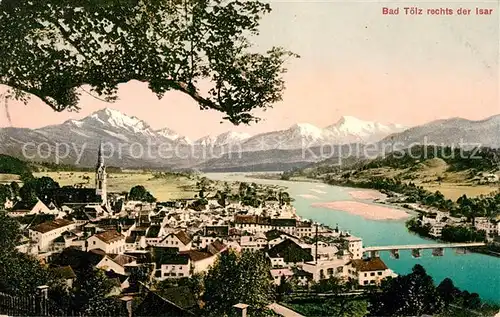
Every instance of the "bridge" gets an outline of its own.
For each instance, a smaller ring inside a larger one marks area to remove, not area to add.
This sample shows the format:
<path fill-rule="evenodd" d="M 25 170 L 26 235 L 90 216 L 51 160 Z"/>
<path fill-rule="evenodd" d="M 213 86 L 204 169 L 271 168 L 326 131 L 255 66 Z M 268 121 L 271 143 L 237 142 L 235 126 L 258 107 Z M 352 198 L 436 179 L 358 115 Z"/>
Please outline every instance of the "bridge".
<path fill-rule="evenodd" d="M 378 257 L 380 251 L 390 251 L 392 256 L 395 258 L 399 258 L 399 250 L 411 250 L 414 257 L 420 257 L 421 254 L 420 251 L 426 249 L 431 249 L 433 250 L 432 254 L 435 256 L 442 256 L 444 252 L 444 249 L 458 249 L 457 251 L 464 253 L 466 248 L 475 247 L 479 247 L 487 245 L 482 242 L 475 242 L 471 243 L 442 243 L 430 244 L 408 245 L 399 245 L 379 246 L 375 246 L 367 247 L 363 248 L 363 253 L 370 253 L 370 257 Z"/>

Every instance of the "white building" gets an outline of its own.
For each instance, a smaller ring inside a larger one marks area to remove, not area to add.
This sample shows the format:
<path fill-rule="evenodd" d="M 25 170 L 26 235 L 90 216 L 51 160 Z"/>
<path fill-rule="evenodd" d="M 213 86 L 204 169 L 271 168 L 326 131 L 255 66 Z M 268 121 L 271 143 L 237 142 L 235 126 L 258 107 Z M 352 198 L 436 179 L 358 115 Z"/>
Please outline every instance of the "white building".
<path fill-rule="evenodd" d="M 284 281 L 288 280 L 294 275 L 292 271 L 290 269 L 286 268 L 279 268 L 277 269 L 271 269 L 270 272 L 273 282 L 276 285 L 280 285 L 282 281 Z"/>
<path fill-rule="evenodd" d="M 31 204 L 27 204 L 21 201 L 16 203 L 8 213 L 9 217 L 20 217 L 28 215 L 41 214 L 58 214 L 57 209 L 51 209 L 47 206 L 40 200 L 38 199 L 35 203 Z"/>
<path fill-rule="evenodd" d="M 190 236 L 184 231 L 179 231 L 175 233 L 171 233 L 167 235 L 157 244 L 156 243 L 157 246 L 166 247 L 171 247 L 178 248 L 180 252 L 181 251 L 186 251 L 191 249 L 192 245 L 192 240 Z"/>
<path fill-rule="evenodd" d="M 40 252 L 45 252 L 49 250 L 54 240 L 60 237 L 63 232 L 68 231 L 74 229 L 76 225 L 74 222 L 64 219 L 57 219 L 55 220 L 42 223 L 30 229 L 29 230 L 29 236 L 31 240 L 37 244 L 38 250 Z"/>
<path fill-rule="evenodd" d="M 240 241 L 240 245 L 243 251 L 244 250 L 248 250 L 255 251 L 263 249 L 267 247 L 268 246 L 268 242 L 264 234 L 260 233 L 259 234 L 247 236 L 242 236 Z"/>
<path fill-rule="evenodd" d="M 362 239 L 357 237 L 351 236 L 347 236 L 349 237 L 342 237 L 347 241 L 348 245 L 348 249 L 351 254 L 353 259 L 361 259 L 363 255 L 363 246 Z"/>
<path fill-rule="evenodd" d="M 477 217 L 475 218 L 474 219 L 474 226 L 476 230 L 481 231 L 479 230 L 484 230 L 486 233 L 487 237 L 498 235 L 499 231 L 498 230 L 498 224 L 497 222 L 486 217 Z"/>
<path fill-rule="evenodd" d="M 317 282 L 323 279 L 327 279 L 334 276 L 338 277 L 342 279 L 347 279 L 348 275 L 348 271 L 350 259 L 346 258 L 337 258 L 339 259 L 325 260 L 318 260 L 317 263 L 312 261 L 303 264 L 302 269 L 306 272 L 312 274 L 312 279 Z"/>
<path fill-rule="evenodd" d="M 155 275 L 156 279 L 161 280 L 172 278 L 176 278 L 191 277 L 191 261 L 188 255 L 175 254 L 167 257 L 163 257 L 156 262 L 156 273 Z"/>
<path fill-rule="evenodd" d="M 350 268 L 348 268 L 349 277 L 357 280 L 360 286 L 375 285 L 380 285 L 380 282 L 385 278 L 390 277 L 395 275 L 386 265 L 380 258 L 370 258 L 368 259 L 353 259 L 350 263 Z"/>
<path fill-rule="evenodd" d="M 107 254 L 119 254 L 124 253 L 126 249 L 125 244 L 125 236 L 115 230 L 111 230 L 103 232 L 94 235 L 87 239 L 87 250 L 99 249 L 104 251 Z"/>

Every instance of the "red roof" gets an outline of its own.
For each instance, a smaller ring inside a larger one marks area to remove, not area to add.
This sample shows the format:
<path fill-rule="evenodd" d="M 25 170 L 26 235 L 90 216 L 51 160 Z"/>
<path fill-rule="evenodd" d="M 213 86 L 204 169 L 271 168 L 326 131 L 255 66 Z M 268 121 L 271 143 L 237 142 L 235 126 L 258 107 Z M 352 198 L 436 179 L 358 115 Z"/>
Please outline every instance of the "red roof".
<path fill-rule="evenodd" d="M 358 271 L 360 272 L 375 271 L 380 271 L 388 269 L 388 268 L 384 262 L 379 258 L 371 258 L 366 260 L 364 259 L 355 259 L 351 261 L 351 265 Z"/>
<path fill-rule="evenodd" d="M 111 243 L 125 238 L 125 236 L 115 230 L 110 230 L 95 235 L 97 238 L 106 243 Z"/>
<path fill-rule="evenodd" d="M 74 222 L 69 220 L 63 219 L 54 219 L 56 220 L 46 222 L 39 224 L 32 228 L 32 230 L 42 233 L 46 233 L 56 229 L 64 227 L 74 223 Z"/>

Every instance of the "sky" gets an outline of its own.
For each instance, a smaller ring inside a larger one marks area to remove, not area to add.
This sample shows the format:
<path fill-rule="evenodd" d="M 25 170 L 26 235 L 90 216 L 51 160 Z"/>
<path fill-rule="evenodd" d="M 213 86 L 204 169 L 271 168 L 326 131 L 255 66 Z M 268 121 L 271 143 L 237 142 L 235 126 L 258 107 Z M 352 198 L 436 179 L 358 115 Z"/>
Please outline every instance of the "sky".
<path fill-rule="evenodd" d="M 9 108 L 12 126 L 34 128 L 60 123 L 69 119 L 79 119 L 107 106 L 144 120 L 155 129 L 167 127 L 193 140 L 206 135 L 215 135 L 230 130 L 254 134 L 287 128 L 296 123 L 310 123 L 320 127 L 331 125 L 344 115 L 354 116 L 365 120 L 414 126 L 434 120 L 455 117 L 479 120 L 500 113 L 499 90 L 499 1 L 439 2 L 431 1 L 399 2 L 325 0 L 327 1 L 271 1 L 272 12 L 262 20 L 261 35 L 254 40 L 257 47 L 282 46 L 302 56 L 287 62 L 288 71 L 284 76 L 286 88 L 281 101 L 265 112 L 255 111 L 262 120 L 249 126 L 234 126 L 228 122 L 221 122 L 223 116 L 215 111 L 201 111 L 195 102 L 180 92 L 169 92 L 160 101 L 142 83 L 132 82 L 120 86 L 118 101 L 112 104 L 102 102 L 86 94 L 82 95 L 79 112 L 56 113 L 34 97 L 27 105 L 10 101 Z M 434 16 L 424 15 L 419 16 L 405 15 L 403 7 L 416 6 L 424 10 L 438 8 L 471 8 L 471 15 Z M 475 7 L 493 9 L 493 15 L 475 16 Z M 11 126 L 4 109 L 0 109 L 0 127 Z M 400 14 L 391 16 L 382 14 L 383 7 L 400 8 Z"/>

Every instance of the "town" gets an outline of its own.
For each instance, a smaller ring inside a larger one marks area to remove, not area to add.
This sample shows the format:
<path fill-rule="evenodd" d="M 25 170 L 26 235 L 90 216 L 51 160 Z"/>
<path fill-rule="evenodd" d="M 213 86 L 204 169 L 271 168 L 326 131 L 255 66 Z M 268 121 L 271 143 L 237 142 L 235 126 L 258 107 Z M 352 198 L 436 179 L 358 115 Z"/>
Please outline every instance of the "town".
<path fill-rule="evenodd" d="M 63 273 L 68 285 L 72 285 L 76 277 L 75 273 L 88 261 L 118 282 L 114 290 L 115 294 L 127 298 L 132 298 L 138 289 L 131 289 L 130 277 L 136 269 L 148 268 L 146 281 L 161 281 L 188 278 L 207 271 L 223 252 L 264 251 L 270 265 L 269 273 L 275 286 L 292 279 L 301 287 L 307 288 L 312 284 L 334 277 L 344 281 L 354 281 L 357 287 L 379 285 L 384 278 L 396 276 L 379 257 L 364 257 L 362 239 L 337 228 L 332 228 L 300 218 L 296 213 L 286 192 L 278 191 L 261 204 L 244 204 L 240 201 L 212 197 L 206 187 L 206 179 L 198 183 L 201 188 L 198 198 L 154 203 L 149 193 L 141 193 L 142 200 L 137 197 L 133 188 L 129 194 L 107 192 L 107 167 L 99 150 L 95 172 L 95 188 L 58 188 L 43 197 L 37 197 L 29 204 L 21 200 L 14 204 L 10 201 L 6 202 L 7 215 L 14 218 L 30 216 L 37 217 L 52 215 L 54 219 L 33 225 L 29 224 L 23 226 L 24 237 L 16 247 L 18 251 L 35 256 L 38 260 Z M 241 183 L 238 189 L 248 192 L 256 191 L 256 184 Z M 136 197 L 131 200 L 130 193 Z"/>

